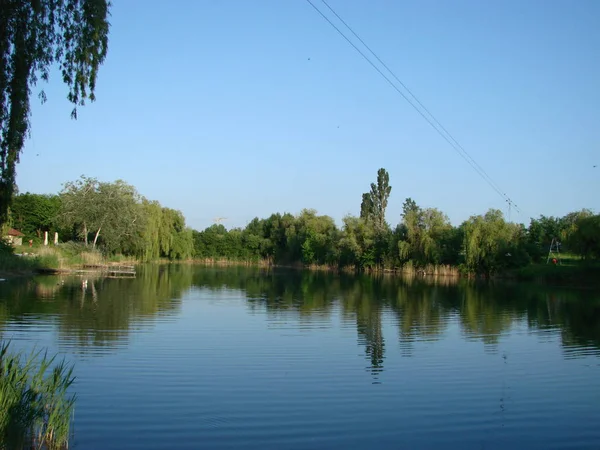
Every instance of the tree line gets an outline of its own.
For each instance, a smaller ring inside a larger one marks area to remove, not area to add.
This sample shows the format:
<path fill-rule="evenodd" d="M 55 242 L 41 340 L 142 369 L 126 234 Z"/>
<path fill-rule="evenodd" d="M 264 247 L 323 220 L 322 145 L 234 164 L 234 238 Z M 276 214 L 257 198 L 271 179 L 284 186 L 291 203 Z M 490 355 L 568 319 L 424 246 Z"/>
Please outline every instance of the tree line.
<path fill-rule="evenodd" d="M 542 216 L 531 221 L 528 227 L 506 221 L 500 210 L 491 209 L 484 214 L 471 217 L 458 226 L 453 226 L 447 215 L 438 209 L 422 207 L 409 197 L 404 201 L 400 221 L 394 228 L 386 222 L 385 215 L 391 190 L 388 172 L 383 168 L 378 171 L 376 181 L 362 197 L 359 216 L 345 216 L 340 230 L 331 217 L 317 214 L 316 210 L 306 209 L 297 215 L 275 213 L 265 219 L 254 218 L 246 227 L 227 230 L 221 225 L 214 225 L 201 232 L 193 231 L 195 257 L 200 258 L 246 260 L 264 260 L 277 264 L 291 264 L 314 265 L 356 269 L 425 269 L 434 270 L 443 266 L 458 268 L 466 272 L 489 274 L 538 262 L 546 257 L 553 238 L 558 239 L 566 249 L 586 259 L 600 258 L 600 216 L 586 210 L 571 213 L 561 218 Z"/>
<path fill-rule="evenodd" d="M 540 216 L 531 220 L 528 226 L 507 221 L 500 210 L 491 209 L 484 214 L 472 216 L 458 226 L 453 226 L 447 215 L 438 209 L 420 206 L 410 197 L 404 201 L 399 223 L 393 227 L 386 221 L 386 211 L 392 188 L 387 171 L 383 168 L 378 171 L 376 180 L 363 195 L 358 216 L 345 216 L 340 229 L 331 217 L 306 208 L 296 215 L 276 212 L 267 218 L 255 218 L 242 228 L 226 229 L 222 224 L 215 224 L 201 231 L 193 230 L 186 226 L 183 214 L 142 197 L 134 187 L 120 180 L 110 183 L 86 177 L 67 183 L 58 195 L 20 194 L 14 197 L 10 213 L 12 224 L 26 235 L 41 238 L 43 231 L 58 231 L 63 240 L 78 240 L 89 247 L 102 249 L 105 253 L 130 255 L 145 261 L 161 258 L 178 259 L 229 260 L 253 262 L 261 261 L 281 265 L 323 266 L 356 270 L 404 269 L 423 270 L 450 267 L 468 272 L 488 274 L 540 262 L 546 257 L 551 242 L 555 238 L 561 243 L 563 251 L 567 250 L 587 260 L 600 258 L 600 217 L 585 209 L 559 217 Z"/>
<path fill-rule="evenodd" d="M 77 241 L 91 249 L 98 249 L 107 254 L 119 254 L 135 257 L 142 261 L 149 261 L 161 258 L 176 259 L 184 259 L 192 257 L 194 252 L 191 228 L 186 226 L 183 214 L 179 211 L 161 206 L 159 202 L 149 200 L 139 194 L 134 187 L 121 180 L 113 182 L 102 182 L 94 178 L 83 176 L 76 181 L 65 183 L 61 192 L 56 195 L 44 195 L 27 193 L 15 195 L 8 213 L 8 224 L 22 232 L 29 239 L 42 240 L 44 232 L 59 233 L 60 241 Z"/>

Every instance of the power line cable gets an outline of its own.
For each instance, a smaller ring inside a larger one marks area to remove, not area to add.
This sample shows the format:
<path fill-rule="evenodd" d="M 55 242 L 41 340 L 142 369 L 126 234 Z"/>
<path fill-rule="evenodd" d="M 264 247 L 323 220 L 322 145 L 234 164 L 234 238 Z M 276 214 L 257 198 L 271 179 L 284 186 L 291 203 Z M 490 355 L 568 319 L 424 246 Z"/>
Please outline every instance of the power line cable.
<path fill-rule="evenodd" d="M 478 168 L 482 175 L 492 184 L 501 191 L 500 187 L 474 159 L 454 137 L 438 120 L 415 95 L 398 77 L 385 63 L 350 26 L 327 2 L 326 0 L 321 0 L 325 5 L 344 25 L 393 77 L 408 93 L 415 101 L 447 135 L 474 165 Z M 505 197 L 507 195 L 503 193 Z M 510 202 L 515 206 L 514 203 Z"/>
<path fill-rule="evenodd" d="M 311 0 L 306 0 L 320 16 L 328 22 L 384 79 L 387 83 L 411 105 L 428 123 L 490 186 L 498 195 L 519 211 L 517 205 L 508 197 L 485 171 L 466 151 L 458 142 L 441 124 L 406 86 L 393 72 L 335 11 L 325 0 L 321 0 L 332 12 L 352 33 L 369 51 L 394 78 L 414 99 L 431 118 L 427 117 L 422 110 L 417 107 L 371 60 L 318 8 L 314 4 Z"/>

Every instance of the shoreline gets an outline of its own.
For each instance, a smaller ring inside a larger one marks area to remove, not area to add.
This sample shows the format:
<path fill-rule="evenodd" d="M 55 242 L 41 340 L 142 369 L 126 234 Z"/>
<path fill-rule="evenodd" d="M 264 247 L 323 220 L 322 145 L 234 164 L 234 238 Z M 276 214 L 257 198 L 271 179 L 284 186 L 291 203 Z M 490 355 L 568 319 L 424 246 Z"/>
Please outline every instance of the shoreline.
<path fill-rule="evenodd" d="M 88 263 L 62 264 L 58 267 L 31 266 L 0 270 L 0 278 L 3 282 L 13 278 L 25 278 L 39 275 L 82 274 L 93 274 L 103 276 L 136 277 L 136 266 L 144 264 L 185 264 L 209 267 L 244 267 L 286 269 L 302 271 L 327 272 L 337 274 L 405 276 L 427 278 L 450 278 L 470 280 L 489 281 L 529 282 L 576 288 L 600 288 L 600 266 L 588 265 L 565 265 L 557 266 L 538 264 L 490 275 L 464 273 L 456 266 L 426 266 L 422 268 L 372 268 L 361 270 L 351 267 L 337 267 L 325 265 L 312 265 L 306 266 L 300 263 L 284 264 L 277 264 L 267 260 L 246 261 L 223 259 L 204 258 L 173 261 L 161 259 L 145 263 L 129 259 L 122 262 L 111 261 Z M 16 259 L 24 257 L 15 255 Z"/>
<path fill-rule="evenodd" d="M 540 263 L 522 268 L 489 275 L 461 273 L 458 267 L 450 266 L 438 266 L 434 267 L 430 266 L 423 269 L 404 269 L 400 268 L 392 269 L 388 268 L 360 270 L 346 267 L 318 266 L 305 266 L 301 264 L 275 264 L 263 261 L 259 262 L 218 259 L 207 259 L 193 260 L 171 261 L 172 264 L 187 264 L 218 267 L 245 267 L 270 268 L 296 270 L 306 270 L 318 272 L 328 272 L 338 274 L 354 274 L 401 276 L 412 276 L 426 278 L 451 278 L 481 281 L 502 281 L 524 283 L 536 283 L 566 287 L 600 289 L 600 266 L 589 265 L 561 266 L 553 266 Z M 440 267 L 445 267 L 447 270 L 439 270 Z"/>

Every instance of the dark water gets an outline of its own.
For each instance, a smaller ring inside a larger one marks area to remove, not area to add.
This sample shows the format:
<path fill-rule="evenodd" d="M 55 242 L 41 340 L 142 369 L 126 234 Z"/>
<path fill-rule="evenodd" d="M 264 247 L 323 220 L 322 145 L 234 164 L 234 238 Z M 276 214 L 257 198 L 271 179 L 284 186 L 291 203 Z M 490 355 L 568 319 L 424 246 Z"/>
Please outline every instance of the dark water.
<path fill-rule="evenodd" d="M 327 274 L 239 269 L 206 269 L 188 266 L 147 267 L 134 279 L 89 280 L 85 291 L 80 279 L 51 277 L 0 283 L 0 333 L 16 348 L 28 350 L 46 345 L 75 363 L 77 401 L 73 444 L 78 449 L 238 449 L 398 449 L 442 448 L 461 449 L 600 449 L 600 293 L 529 285 L 475 284 L 446 280 L 436 283 L 413 279 L 332 276 Z"/>

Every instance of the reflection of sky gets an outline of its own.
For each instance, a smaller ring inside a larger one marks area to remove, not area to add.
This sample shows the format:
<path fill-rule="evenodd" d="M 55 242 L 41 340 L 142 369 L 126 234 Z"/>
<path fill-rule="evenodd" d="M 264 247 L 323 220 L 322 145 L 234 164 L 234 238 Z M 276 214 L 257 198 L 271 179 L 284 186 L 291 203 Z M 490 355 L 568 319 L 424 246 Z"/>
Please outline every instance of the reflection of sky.
<path fill-rule="evenodd" d="M 250 305 L 241 290 L 192 288 L 183 295 L 180 309 L 174 314 L 133 321 L 126 341 L 110 342 L 118 348 L 88 348 L 80 355 L 77 339 L 66 340 L 57 331 L 57 316 L 41 316 L 7 324 L 4 337 L 12 337 L 17 347 L 49 346 L 51 352 L 61 350 L 76 362 L 77 384 L 76 443 L 81 448 L 230 448 L 245 445 L 249 448 L 430 448 L 592 448 L 600 439 L 600 392 L 598 386 L 600 363 L 599 350 L 580 348 L 580 359 L 566 358 L 559 329 L 530 330 L 525 320 L 517 320 L 490 344 L 465 329 L 457 312 L 444 316 L 440 334 L 421 333 L 417 322 L 409 338 L 399 333 L 397 313 L 385 306 L 380 312 L 384 368 L 374 378 L 364 336 L 358 336 L 356 317 L 336 303 L 326 312 L 304 313 L 296 308 L 268 310 L 265 303 L 255 302 Z M 363 323 L 375 320 L 379 316 L 366 314 Z"/>

